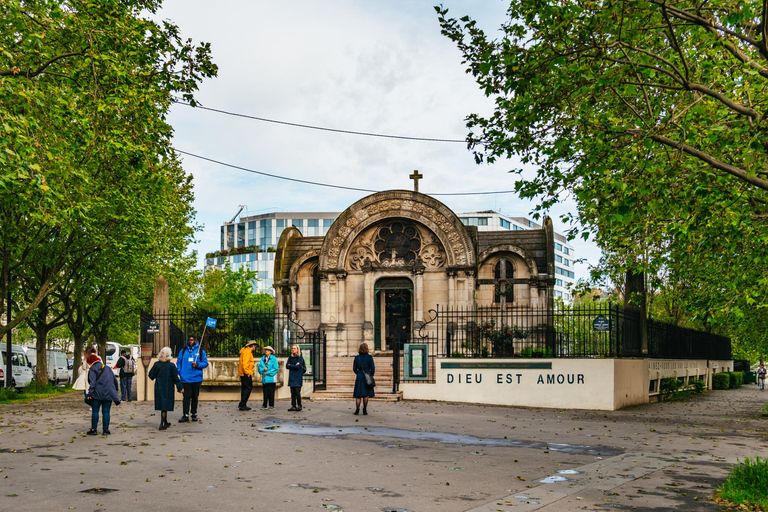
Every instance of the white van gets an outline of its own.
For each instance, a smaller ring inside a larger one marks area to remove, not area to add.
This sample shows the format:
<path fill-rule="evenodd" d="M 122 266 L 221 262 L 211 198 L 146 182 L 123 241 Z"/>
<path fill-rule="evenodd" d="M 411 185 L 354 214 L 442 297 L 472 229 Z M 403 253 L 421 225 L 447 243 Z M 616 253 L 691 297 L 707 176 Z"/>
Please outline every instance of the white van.
<path fill-rule="evenodd" d="M 109 342 L 109 340 L 106 344 L 106 365 L 112 369 L 114 374 L 119 377 L 119 371 L 116 367 L 117 362 L 120 356 L 120 352 L 125 348 L 121 344 L 114 342 Z"/>
<path fill-rule="evenodd" d="M 60 350 L 47 350 L 46 353 L 48 379 L 53 385 L 65 384 L 69 382 L 70 376 L 67 363 L 67 356 L 65 352 Z"/>
<path fill-rule="evenodd" d="M 22 347 L 16 345 L 12 345 L 12 384 L 20 391 L 33 380 L 34 376 L 31 366 Z M 0 356 L 2 363 L 2 368 L 0 368 L 0 379 L 5 386 L 6 360 L 6 344 L 2 343 L 2 356 Z"/>

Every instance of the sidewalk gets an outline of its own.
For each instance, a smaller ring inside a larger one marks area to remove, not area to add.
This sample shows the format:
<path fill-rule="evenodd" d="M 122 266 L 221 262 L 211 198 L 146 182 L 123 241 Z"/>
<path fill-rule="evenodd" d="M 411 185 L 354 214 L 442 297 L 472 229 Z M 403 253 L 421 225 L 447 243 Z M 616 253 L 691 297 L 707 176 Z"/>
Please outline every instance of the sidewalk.
<path fill-rule="evenodd" d="M 719 510 L 708 500 L 736 459 L 768 452 L 768 419 L 759 416 L 768 395 L 750 384 L 737 390 L 715 391 L 686 402 L 650 404 L 613 412 L 532 409 L 423 402 L 371 403 L 368 416 L 352 416 L 353 402 L 306 402 L 302 413 L 288 413 L 289 402 L 279 400 L 274 411 L 238 411 L 235 402 L 201 402 L 199 423 L 178 424 L 180 402 L 168 418 L 175 423 L 168 431 L 158 431 L 159 419 L 151 404 L 133 402 L 112 408 L 111 437 L 85 436 L 91 416 L 78 393 L 22 405 L 0 405 L 0 509 L 9 511 L 66 510 L 126 511 L 141 508 L 169 510 L 277 510 L 318 509 L 356 511 L 530 511 L 605 510 L 609 508 L 636 510 Z"/>

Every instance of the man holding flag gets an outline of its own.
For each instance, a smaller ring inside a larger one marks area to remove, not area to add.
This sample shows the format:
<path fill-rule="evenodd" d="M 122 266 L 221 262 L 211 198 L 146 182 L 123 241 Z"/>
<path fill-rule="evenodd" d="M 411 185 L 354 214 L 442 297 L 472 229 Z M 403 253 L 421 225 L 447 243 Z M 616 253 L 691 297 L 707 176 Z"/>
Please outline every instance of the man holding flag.
<path fill-rule="evenodd" d="M 177 365 L 180 379 L 184 389 L 183 398 L 183 416 L 178 421 L 182 423 L 190 421 L 189 415 L 191 406 L 191 421 L 197 421 L 198 403 L 198 399 L 201 386 L 203 379 L 203 369 L 208 366 L 208 360 L 205 352 L 197 341 L 194 336 L 189 336 L 187 344 L 180 352 L 177 359 Z"/>

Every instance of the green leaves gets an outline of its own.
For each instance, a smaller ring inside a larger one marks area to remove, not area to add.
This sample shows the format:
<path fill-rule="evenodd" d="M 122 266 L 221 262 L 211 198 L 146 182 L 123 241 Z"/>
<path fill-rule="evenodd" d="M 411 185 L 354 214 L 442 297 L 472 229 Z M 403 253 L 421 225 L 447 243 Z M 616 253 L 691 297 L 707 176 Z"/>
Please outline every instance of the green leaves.
<path fill-rule="evenodd" d="M 607 254 L 600 267 L 605 275 L 619 275 L 628 269 L 647 272 L 658 286 L 664 283 L 684 290 L 686 305 L 711 326 L 724 325 L 730 313 L 768 306 L 768 290 L 760 284 L 761 266 L 754 263 L 768 258 L 768 123 L 768 62 L 755 31 L 767 14 L 759 1 L 718 0 L 701 15 L 700 5 L 686 0 L 606 3 L 512 0 L 502 37 L 492 41 L 469 20 L 450 19 L 446 10 L 437 11 L 443 32 L 456 43 L 481 88 L 498 96 L 494 113 L 488 117 L 469 115 L 470 140 L 484 141 L 473 146 L 477 162 L 513 157 L 537 166 L 535 176 L 518 171 L 516 187 L 522 197 L 538 198 L 540 213 L 559 200 L 561 189 L 574 191 L 583 235 L 593 235 Z"/>

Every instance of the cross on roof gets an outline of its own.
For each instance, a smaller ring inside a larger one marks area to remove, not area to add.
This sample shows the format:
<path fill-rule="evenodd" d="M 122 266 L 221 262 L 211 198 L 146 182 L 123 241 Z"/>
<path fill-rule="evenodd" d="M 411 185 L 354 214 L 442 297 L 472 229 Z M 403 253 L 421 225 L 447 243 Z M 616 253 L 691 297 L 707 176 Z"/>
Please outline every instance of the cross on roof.
<path fill-rule="evenodd" d="M 418 170 L 414 170 L 414 172 L 408 177 L 413 180 L 414 180 L 414 192 L 418 192 L 419 188 L 418 183 L 419 179 L 423 178 L 423 175 L 418 172 Z"/>

